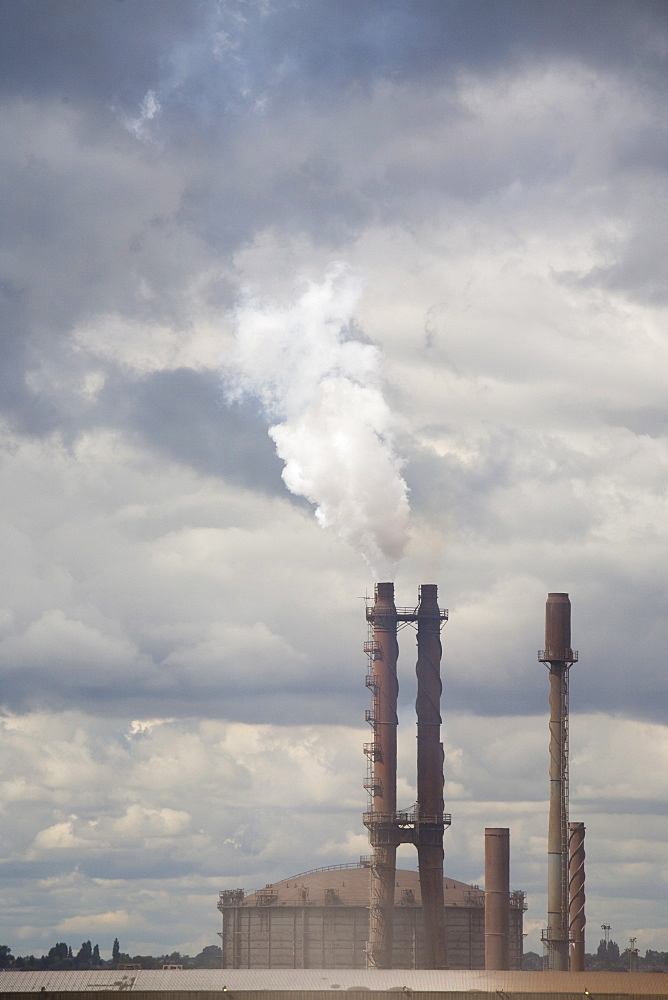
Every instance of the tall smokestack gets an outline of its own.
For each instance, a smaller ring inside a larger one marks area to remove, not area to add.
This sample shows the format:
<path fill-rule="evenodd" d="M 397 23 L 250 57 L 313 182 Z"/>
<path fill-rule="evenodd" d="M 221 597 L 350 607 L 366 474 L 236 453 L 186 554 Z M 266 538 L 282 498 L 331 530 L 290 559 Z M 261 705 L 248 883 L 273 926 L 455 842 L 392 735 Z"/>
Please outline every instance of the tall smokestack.
<path fill-rule="evenodd" d="M 546 601 L 545 648 L 539 654 L 539 661 L 549 664 L 550 690 L 550 796 L 548 838 L 548 910 L 547 927 L 543 934 L 543 941 L 547 949 L 548 969 L 555 971 L 568 971 L 569 904 L 568 889 L 568 671 L 578 655 L 571 649 L 571 607 L 568 593 L 549 593 Z"/>
<path fill-rule="evenodd" d="M 584 867 L 585 855 L 584 841 L 585 837 L 585 828 L 584 823 L 569 823 L 569 926 L 570 948 L 570 971 L 584 971 L 585 939 L 585 871 Z"/>
<path fill-rule="evenodd" d="M 417 698 L 416 702 L 417 722 L 417 794 L 418 812 L 415 835 L 424 921 L 427 968 L 446 969 L 445 915 L 443 886 L 444 780 L 444 755 L 440 735 L 441 718 L 440 713 L 441 684 L 440 667 L 442 650 L 440 632 L 442 616 L 437 599 L 437 585 L 424 583 L 420 589 L 420 598 L 417 613 Z"/>
<path fill-rule="evenodd" d="M 367 966 L 388 969 L 392 966 L 394 902 L 397 839 L 396 834 L 397 701 L 398 691 L 397 666 L 398 651 L 397 634 L 397 614 L 394 599 L 394 584 L 388 582 L 376 584 L 374 606 L 367 609 L 367 618 L 372 627 L 372 674 L 367 682 L 373 691 L 373 707 L 368 720 L 373 725 L 374 739 L 370 752 L 373 774 L 371 810 L 365 817 L 373 850 L 371 873 L 370 926 L 367 954 Z"/>
<path fill-rule="evenodd" d="M 509 877 L 509 828 L 485 828 L 485 970 L 509 970 L 510 898 Z"/>

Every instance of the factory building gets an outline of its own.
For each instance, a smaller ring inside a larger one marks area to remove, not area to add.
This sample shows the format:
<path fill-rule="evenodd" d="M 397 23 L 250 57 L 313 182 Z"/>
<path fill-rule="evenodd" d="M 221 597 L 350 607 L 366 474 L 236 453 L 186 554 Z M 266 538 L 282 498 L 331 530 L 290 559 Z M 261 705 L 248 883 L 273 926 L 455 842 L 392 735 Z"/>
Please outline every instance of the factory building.
<path fill-rule="evenodd" d="M 245 897 L 243 890 L 225 890 L 220 893 L 218 906 L 223 918 L 222 940 L 223 968 L 234 969 L 362 969 L 367 966 L 371 866 L 369 859 L 361 859 L 359 864 L 310 871 L 270 885 Z M 449 969 L 485 969 L 485 894 L 482 889 L 446 877 L 443 881 L 446 960 Z M 429 968 L 419 876 L 418 872 L 396 869 L 395 874 L 392 967 L 396 969 Z M 523 892 L 512 892 L 510 896 L 509 969 L 519 970 L 521 965 L 525 901 Z"/>
<path fill-rule="evenodd" d="M 439 607 L 436 584 L 422 584 L 415 607 L 396 607 L 393 582 L 381 582 L 365 605 L 369 636 L 363 647 L 369 659 L 364 683 L 371 693 L 371 707 L 364 713 L 374 737 L 362 747 L 368 762 L 364 786 L 370 798 L 362 819 L 369 832 L 371 855 L 360 863 L 313 870 L 273 884 L 248 896 L 241 889 L 221 891 L 218 906 L 223 916 L 222 943 L 224 969 L 344 969 L 521 970 L 525 893 L 510 890 L 509 829 L 500 827 L 485 829 L 485 890 L 444 877 L 444 835 L 452 819 L 444 809 L 444 755 L 441 740 L 441 631 L 449 613 Z M 550 685 L 550 803 L 548 833 L 548 915 L 542 937 L 545 947 L 544 965 L 547 972 L 583 972 L 585 943 L 584 824 L 568 822 L 568 676 L 579 655 L 571 647 L 571 607 L 568 593 L 549 593 L 546 604 L 545 647 L 537 658 L 548 666 Z M 416 631 L 417 801 L 409 810 L 397 809 L 397 758 L 398 632 L 407 627 Z M 397 848 L 408 843 L 417 848 L 418 872 L 396 869 Z"/>
<path fill-rule="evenodd" d="M 367 762 L 366 788 L 369 798 L 363 821 L 368 830 L 372 854 L 355 864 L 312 870 L 270 885 L 247 896 L 241 888 L 220 892 L 218 906 L 224 920 L 221 934 L 224 969 L 380 969 L 521 970 L 525 893 L 509 889 L 509 831 L 503 827 L 485 830 L 485 891 L 444 876 L 444 834 L 452 819 L 444 810 L 444 755 L 441 740 L 441 630 L 449 614 L 439 607 L 435 583 L 419 587 L 417 607 L 396 607 L 393 582 L 378 583 L 365 608 L 369 634 L 364 646 L 368 659 L 365 683 L 371 694 L 371 708 L 364 713 L 374 735 L 363 747 Z M 408 811 L 397 808 L 397 757 L 398 631 L 408 628 L 416 633 L 417 801 Z M 398 870 L 395 862 L 398 847 L 409 843 L 417 848 L 418 871 Z"/>

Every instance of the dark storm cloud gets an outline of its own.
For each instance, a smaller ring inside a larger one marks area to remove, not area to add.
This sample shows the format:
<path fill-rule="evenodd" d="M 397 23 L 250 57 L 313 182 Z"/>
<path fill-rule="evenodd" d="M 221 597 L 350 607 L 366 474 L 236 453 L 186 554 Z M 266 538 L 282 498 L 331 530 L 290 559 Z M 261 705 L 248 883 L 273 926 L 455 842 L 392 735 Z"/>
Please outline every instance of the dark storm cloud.
<path fill-rule="evenodd" d="M 68 871 L 70 867 L 69 859 L 61 862 L 50 859 L 46 861 L 25 862 L 21 861 L 0 861 L 0 876 L 6 886 L 10 887 L 15 880 L 21 883 L 24 879 L 35 880 L 61 874 Z"/>
<path fill-rule="evenodd" d="M 362 4 L 354 0 L 251 3 L 235 0 L 219 5 L 201 0 L 185 4 L 175 0 L 61 0 L 57 5 L 43 0 L 5 0 L 2 6 L 2 84 L 13 93 L 134 98 L 162 80 L 177 80 L 182 98 L 189 88 L 191 104 L 205 108 L 211 97 L 196 80 L 214 70 L 227 87 L 255 97 L 270 88 L 274 97 L 292 98 L 308 79 L 311 98 L 378 77 L 428 79 L 451 68 L 492 69 L 513 59 L 566 55 L 599 65 L 611 65 L 627 71 L 660 66 L 661 47 L 657 40 L 666 27 L 666 7 L 660 0 L 591 0 L 585 5 L 576 0 L 536 3 L 491 3 L 486 0 L 370 0 Z"/>
<path fill-rule="evenodd" d="M 218 476 L 232 483 L 269 493 L 285 495 L 285 487 L 281 478 L 282 465 L 268 436 L 266 421 L 261 417 L 251 400 L 228 407 L 224 402 L 220 373 L 180 368 L 175 370 L 155 372 L 136 379 L 118 378 L 108 381 L 99 399 L 98 416 L 105 415 L 109 423 L 119 425 L 139 434 L 149 447 L 204 474 Z"/>
<path fill-rule="evenodd" d="M 196 859 L 186 859 L 179 855 L 175 855 L 172 847 L 152 853 L 138 849 L 134 856 L 129 850 L 124 851 L 120 857 L 107 849 L 91 849 L 81 852 L 76 864 L 83 875 L 100 879 L 135 879 L 140 878 L 167 879 L 196 873 L 218 875 L 220 870 L 211 864 L 211 870 L 207 872 L 207 863 L 202 864 Z M 71 871 L 73 851 L 61 851 L 61 857 L 54 856 L 57 852 L 52 851 L 47 862 L 0 862 L 0 877 L 8 888 L 16 881 L 54 878 Z"/>
<path fill-rule="evenodd" d="M 185 4 L 177 0 L 102 0 L 92 3 L 82 0 L 5 0 L 0 9 L 0 84 L 7 93 L 29 97 L 44 95 L 66 99 L 75 98 L 87 102 L 117 96 L 131 100 L 148 89 L 168 68 L 173 45 L 181 38 L 189 38 L 206 20 L 212 5 L 202 0 L 194 0 Z"/>
<path fill-rule="evenodd" d="M 278 228 L 286 239 L 307 232 L 316 245 L 341 246 L 350 242 L 376 213 L 374 199 L 353 188 L 341 176 L 341 150 L 335 148 L 308 148 L 303 156 L 290 157 L 290 162 L 268 173 L 265 164 L 261 164 L 263 137 L 271 147 L 273 137 L 261 121 L 241 141 L 239 146 L 220 155 L 229 159 L 229 171 L 212 170 L 202 171 L 184 191 L 181 212 L 211 246 L 224 253 L 240 247 L 256 233 L 269 228 Z M 252 154 L 255 148 L 258 159 L 256 171 L 244 172 L 235 161 Z M 315 134 L 307 146 L 317 147 L 319 143 Z M 209 149 L 206 155 L 218 155 Z"/>
<path fill-rule="evenodd" d="M 656 36 L 666 29 L 665 4 L 651 0 L 631 5 L 621 0 L 595 0 L 584 5 L 576 0 L 530 4 L 521 2 L 491 3 L 486 0 L 391 0 L 375 0 L 361 4 L 355 0 L 324 3 L 307 0 L 300 3 L 277 3 L 250 11 L 245 4 L 227 4 L 225 13 L 241 15 L 235 26 L 231 21 L 231 36 L 238 47 L 235 55 L 254 67 L 256 76 L 245 79 L 254 94 L 270 89 L 273 96 L 287 100 L 295 96 L 295 88 L 308 79 L 312 98 L 379 78 L 428 80 L 464 68 L 479 71 L 493 71 L 512 62 L 564 55 L 600 66 L 614 66 L 625 71 L 644 66 L 651 70 L 660 67 L 661 50 Z"/>
<path fill-rule="evenodd" d="M 668 267 L 666 263 L 665 240 L 665 219 L 658 217 L 647 221 L 641 230 L 631 234 L 614 264 L 597 266 L 580 283 L 585 287 L 601 287 L 612 292 L 622 292 L 649 306 L 665 306 L 668 301 Z"/>
<path fill-rule="evenodd" d="M 27 385 L 26 376 L 45 358 L 56 355 L 76 324 L 109 309 L 141 319 L 179 319 L 189 279 L 217 258 L 228 259 L 263 230 L 274 227 L 286 238 L 306 232 L 315 244 L 335 248 L 348 244 L 371 220 L 414 222 L 431 215 L 435 199 L 478 202 L 516 182 L 541 187 L 559 178 L 575 154 L 558 133 L 530 128 L 504 143 L 496 138 L 483 148 L 456 133 L 446 147 L 432 146 L 427 156 L 388 155 L 366 176 L 348 172 L 351 161 L 362 163 L 388 140 L 387 123 L 375 123 L 373 106 L 363 125 L 298 112 L 321 99 L 342 108 L 360 81 L 446 79 L 450 69 L 486 70 L 528 53 L 534 59 L 557 54 L 608 64 L 623 73 L 643 59 L 642 86 L 653 86 L 662 6 L 654 3 L 541 4 L 453 2 L 223 4 L 102 0 L 98 3 L 9 1 L 2 5 L 6 96 L 36 102 L 37 111 L 13 105 L 2 191 L 3 234 L 13 261 L 5 275 L 9 386 L 2 399 L 20 429 L 45 433 L 63 422 L 47 378 L 38 393 Z M 657 300 L 662 286 L 656 271 L 661 239 L 632 233 L 615 264 L 595 267 L 583 282 L 632 292 L 642 299 Z M 662 149 L 647 122 L 610 159 L 626 172 L 632 154 L 656 166 Z M 155 87 L 162 109 L 148 145 L 123 128 L 150 89 Z M 403 111 L 395 107 L 390 128 L 419 143 L 433 108 L 424 108 L 416 122 L 414 101 Z M 462 113 L 454 102 L 438 121 L 444 129 Z M 301 140 L 288 154 L 285 133 Z M 13 152 L 27 136 L 24 151 Z"/>
<path fill-rule="evenodd" d="M 8 251 L 4 269 L 24 297 L 24 307 L 35 334 L 63 336 L 81 318 L 112 309 L 146 319 L 177 315 L 180 298 L 202 256 L 199 241 L 179 222 L 180 186 L 174 171 L 151 150 L 131 138 L 107 111 L 104 115 L 105 127 L 86 134 L 79 111 L 54 108 L 47 103 L 26 108 L 15 104 L 5 107 L 5 164 L 0 189 L 3 223 L 2 241 Z M 139 275 L 160 294 L 140 294 Z"/>
<path fill-rule="evenodd" d="M 58 424 L 58 412 L 48 399 L 36 395 L 26 383 L 26 374 L 37 365 L 37 360 L 31 350 L 29 321 L 27 317 L 24 291 L 9 281 L 0 281 L 0 407 L 8 417 L 11 425 L 21 433 L 36 434 L 46 434 Z"/>
<path fill-rule="evenodd" d="M 181 672 L 171 671 L 159 665 L 147 666 L 145 656 L 142 662 L 116 662 L 103 677 L 98 662 L 88 664 L 89 682 L 77 671 L 76 675 L 65 657 L 51 658 L 47 664 L 18 669 L 12 664 L 0 663 L 4 709 L 21 714 L 37 711 L 65 711 L 77 709 L 95 716 L 120 719 L 140 716 L 181 717 L 233 720 L 254 725 L 271 724 L 286 726 L 300 725 L 307 718 L 310 725 L 349 724 L 351 719 L 362 719 L 364 698 L 361 683 L 349 684 L 323 662 L 297 682 L 286 677 L 286 670 L 278 666 L 272 678 L 263 680 L 259 690 L 257 677 L 251 669 L 243 679 L 237 663 L 230 670 L 221 654 L 217 677 L 200 677 L 196 668 L 188 665 Z M 318 677 L 317 691 L 313 689 L 315 673 Z M 152 651 L 148 643 L 144 652 L 150 655 Z M 165 648 L 158 653 L 164 659 Z"/>

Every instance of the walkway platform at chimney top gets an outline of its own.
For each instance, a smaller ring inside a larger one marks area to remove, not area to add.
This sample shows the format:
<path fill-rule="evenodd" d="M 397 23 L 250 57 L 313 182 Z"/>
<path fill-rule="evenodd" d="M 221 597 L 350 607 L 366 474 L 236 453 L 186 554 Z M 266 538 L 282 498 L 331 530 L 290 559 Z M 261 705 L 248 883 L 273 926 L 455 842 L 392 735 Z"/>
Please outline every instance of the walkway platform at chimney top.
<path fill-rule="evenodd" d="M 382 619 L 390 617 L 394 618 L 399 622 L 417 622 L 419 617 L 418 612 L 418 608 L 400 607 L 396 607 L 396 613 L 392 614 L 385 608 L 376 609 L 374 605 L 371 604 L 366 607 L 366 617 L 367 621 L 372 621 L 376 618 Z M 440 621 L 448 621 L 448 609 L 439 609 L 438 617 Z M 428 614 L 424 616 L 436 618 L 436 615 Z"/>
<path fill-rule="evenodd" d="M 530 1000 L 544 998 L 580 999 L 587 995 L 593 999 L 618 1000 L 651 996 L 668 998 L 668 973 L 615 973 L 521 972 L 458 970 L 447 971 L 425 970 L 256 970 L 151 970 L 121 971 L 113 970 L 24 972 L 11 970 L 0 972 L 0 1000 L 13 1000 L 17 993 L 28 994 L 38 1000 L 48 994 L 51 1000 L 78 1000 L 93 993 L 133 992 L 137 1000 L 151 1000 L 156 994 L 169 995 L 168 1000 L 212 1000 L 222 992 L 245 994 L 245 1000 L 308 1000 L 333 991 L 345 991 L 352 1000 L 388 1000 L 388 993 L 421 995 L 422 1000 L 440 1000 L 445 995 L 469 999 L 488 996 Z"/>

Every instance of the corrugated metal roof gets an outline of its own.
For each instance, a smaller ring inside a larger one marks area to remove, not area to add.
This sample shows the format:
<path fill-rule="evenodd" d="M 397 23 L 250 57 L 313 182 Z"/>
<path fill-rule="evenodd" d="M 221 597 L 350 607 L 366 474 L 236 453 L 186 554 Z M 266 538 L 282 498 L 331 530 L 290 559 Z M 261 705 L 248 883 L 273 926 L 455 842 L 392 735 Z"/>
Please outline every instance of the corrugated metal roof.
<path fill-rule="evenodd" d="M 459 970 L 445 971 L 415 970 L 173 970 L 45 972 L 0 971 L 0 992 L 39 992 L 42 986 L 47 991 L 81 991 L 94 992 L 100 989 L 131 989 L 145 991 L 250 991 L 273 990 L 296 991 L 364 990 L 381 991 L 406 989 L 414 992 L 472 991 L 494 993 L 573 993 L 584 995 L 586 989 L 593 996 L 604 994 L 622 996 L 632 994 L 668 998 L 668 973 L 547 973 Z"/>
<path fill-rule="evenodd" d="M 111 970 L 88 971 L 84 970 L 70 971 L 17 971 L 10 970 L 0 972 L 0 992 L 39 992 L 43 988 L 48 991 L 54 990 L 71 991 L 119 988 L 123 976 L 136 976 L 136 972 L 129 973 Z"/>

